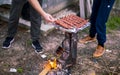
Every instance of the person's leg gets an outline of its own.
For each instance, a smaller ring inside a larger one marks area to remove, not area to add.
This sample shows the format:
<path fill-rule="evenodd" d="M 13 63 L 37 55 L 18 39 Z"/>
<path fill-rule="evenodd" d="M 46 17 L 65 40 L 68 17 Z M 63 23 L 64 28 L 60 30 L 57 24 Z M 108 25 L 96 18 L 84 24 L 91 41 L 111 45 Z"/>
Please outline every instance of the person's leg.
<path fill-rule="evenodd" d="M 92 13 L 90 19 L 91 27 L 90 25 L 89 35 L 78 41 L 81 43 L 86 43 L 96 41 L 96 36 L 95 38 L 96 32 L 96 27 L 95 22 L 96 24 L 96 19 L 98 12 L 99 7 L 100 9 L 101 0 L 94 0 L 92 9 Z"/>
<path fill-rule="evenodd" d="M 99 12 L 96 19 L 96 24 L 97 36 L 98 44 L 102 44 L 101 45 L 105 43 L 106 41 L 106 23 L 109 16 L 110 10 L 111 10 L 115 0 L 101 0 L 101 4 L 99 10 Z"/>
<path fill-rule="evenodd" d="M 8 26 L 7 37 L 6 37 L 4 42 L 3 43 L 3 47 L 1 48 L 9 48 L 10 47 L 12 42 L 14 41 L 14 37 L 17 32 L 17 28 L 20 14 L 22 9 L 22 7 L 25 2 L 25 0 L 12 0 L 12 6 L 11 7 L 9 21 Z"/>
<path fill-rule="evenodd" d="M 42 48 L 39 42 L 40 31 L 41 21 L 41 17 L 39 13 L 30 5 L 30 13 L 31 27 L 31 33 L 32 45 L 35 49 L 35 51 L 40 53 L 41 51 L 42 53 Z M 42 0 L 39 0 L 39 3 L 42 4 Z"/>
<path fill-rule="evenodd" d="M 41 17 L 39 13 L 30 5 L 30 13 L 31 27 L 31 39 L 34 41 L 39 39 L 40 30 L 41 22 Z M 40 1 L 41 1 L 42 0 L 38 0 Z M 40 3 L 41 3 L 42 2 L 40 2 Z"/>
<path fill-rule="evenodd" d="M 21 12 L 23 6 L 26 1 L 27 0 L 12 0 L 12 4 L 10 12 L 9 22 L 8 27 L 8 32 L 7 33 L 8 37 L 14 37 L 17 32 L 17 30 L 19 19 Z"/>
<path fill-rule="evenodd" d="M 98 15 L 98 11 L 100 7 L 101 1 L 102 0 L 94 0 L 92 8 L 92 11 L 90 19 L 91 27 L 90 25 L 89 36 L 92 38 L 94 38 L 96 34 L 96 24 L 95 26 L 97 15 Z"/>
<path fill-rule="evenodd" d="M 106 41 L 106 24 L 104 23 L 106 23 L 109 16 L 110 10 L 111 10 L 115 0 L 101 0 L 101 4 L 99 10 L 96 20 L 96 25 L 95 23 L 96 27 L 97 35 L 98 45 L 95 52 L 93 54 L 94 57 L 98 57 L 103 55 L 105 51 L 104 44 Z"/>

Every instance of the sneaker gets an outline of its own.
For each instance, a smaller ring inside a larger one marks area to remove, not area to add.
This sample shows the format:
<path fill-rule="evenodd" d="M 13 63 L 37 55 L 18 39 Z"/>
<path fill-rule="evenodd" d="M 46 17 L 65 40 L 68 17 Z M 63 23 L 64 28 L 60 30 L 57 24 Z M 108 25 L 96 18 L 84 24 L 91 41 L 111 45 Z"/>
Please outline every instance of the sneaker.
<path fill-rule="evenodd" d="M 3 43 L 3 47 L 2 48 L 6 49 L 11 47 L 11 43 L 15 40 L 14 39 L 13 37 L 6 37 L 5 41 Z"/>
<path fill-rule="evenodd" d="M 105 51 L 105 48 L 100 45 L 98 45 L 95 52 L 93 53 L 93 57 L 99 57 L 103 55 Z"/>
<path fill-rule="evenodd" d="M 35 50 L 36 53 L 42 53 L 43 52 L 42 48 L 43 49 L 40 44 L 38 40 L 32 42 L 32 46 Z"/>
<path fill-rule="evenodd" d="M 95 37 L 93 38 L 89 37 L 91 36 L 86 36 L 86 37 L 80 40 L 79 41 L 79 42 L 84 44 L 89 42 L 93 42 L 97 40 L 96 39 Z"/>

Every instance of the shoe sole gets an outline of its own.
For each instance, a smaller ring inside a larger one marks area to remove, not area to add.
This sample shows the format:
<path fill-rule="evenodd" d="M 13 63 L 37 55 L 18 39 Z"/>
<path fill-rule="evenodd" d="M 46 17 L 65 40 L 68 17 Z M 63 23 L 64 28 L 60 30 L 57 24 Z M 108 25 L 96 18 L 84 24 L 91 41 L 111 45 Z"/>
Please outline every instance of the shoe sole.
<path fill-rule="evenodd" d="M 13 40 L 15 39 L 11 40 L 10 45 L 7 47 L 2 47 L 3 49 L 7 49 L 11 47 L 11 44 L 15 41 Z"/>
<path fill-rule="evenodd" d="M 35 53 L 43 53 L 43 51 L 37 52 L 34 45 L 32 43 L 32 47 L 35 49 Z"/>
<path fill-rule="evenodd" d="M 88 41 L 83 44 L 86 44 L 92 42 L 96 42 L 96 40 L 91 40 L 93 41 Z"/>
<path fill-rule="evenodd" d="M 96 40 L 90 40 L 92 41 L 88 41 L 84 42 L 84 43 L 79 41 L 80 43 L 85 44 L 92 42 L 96 42 Z"/>

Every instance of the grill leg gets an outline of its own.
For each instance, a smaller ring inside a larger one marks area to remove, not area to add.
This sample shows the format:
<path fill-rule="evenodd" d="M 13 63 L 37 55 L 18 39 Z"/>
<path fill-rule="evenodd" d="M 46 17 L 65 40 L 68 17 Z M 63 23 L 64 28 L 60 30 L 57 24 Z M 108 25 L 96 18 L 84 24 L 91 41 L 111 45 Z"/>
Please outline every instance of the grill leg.
<path fill-rule="evenodd" d="M 70 55 L 72 58 L 71 59 L 73 64 L 76 64 L 77 54 L 77 33 L 70 33 Z"/>
<path fill-rule="evenodd" d="M 65 39 L 62 44 L 65 49 L 69 51 L 69 56 L 66 60 L 66 66 L 69 65 L 71 66 L 70 67 L 76 64 L 77 54 L 77 33 L 67 33 L 66 31 L 65 35 Z M 70 64 L 71 64 L 72 65 L 70 65 Z"/>

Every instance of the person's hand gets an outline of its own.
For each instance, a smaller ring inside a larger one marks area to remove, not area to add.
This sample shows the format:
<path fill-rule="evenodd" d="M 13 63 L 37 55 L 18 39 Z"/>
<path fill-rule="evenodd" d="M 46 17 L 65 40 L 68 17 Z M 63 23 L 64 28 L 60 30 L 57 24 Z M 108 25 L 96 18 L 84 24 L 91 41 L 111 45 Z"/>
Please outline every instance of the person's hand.
<path fill-rule="evenodd" d="M 43 16 L 44 19 L 48 22 L 54 22 L 56 20 L 51 16 L 53 15 L 51 15 L 47 13 L 46 12 Z"/>

